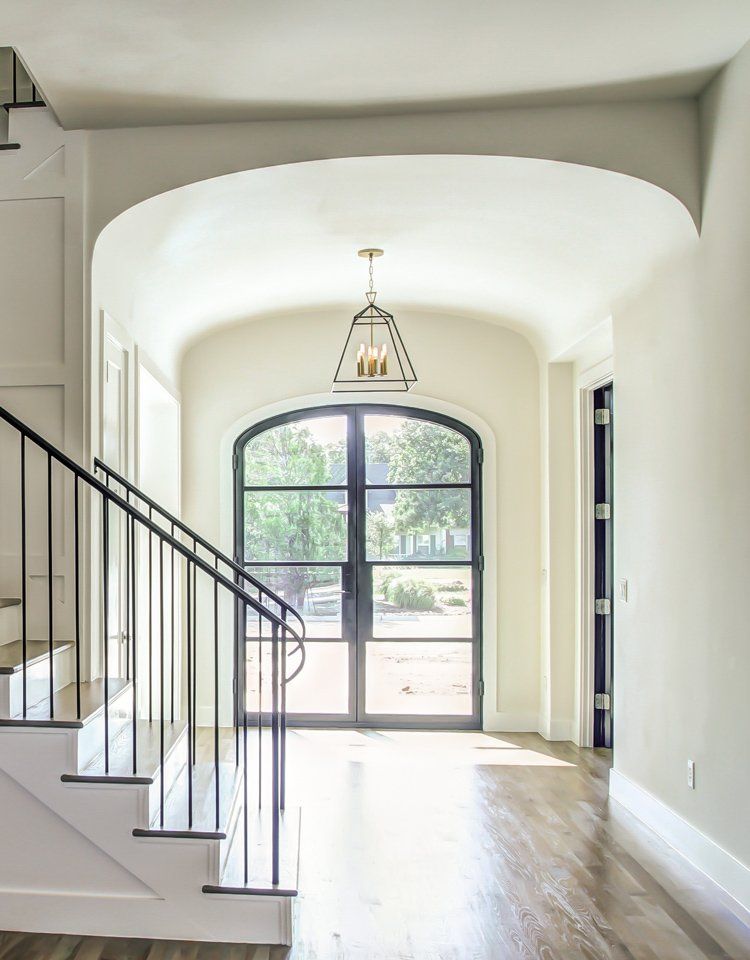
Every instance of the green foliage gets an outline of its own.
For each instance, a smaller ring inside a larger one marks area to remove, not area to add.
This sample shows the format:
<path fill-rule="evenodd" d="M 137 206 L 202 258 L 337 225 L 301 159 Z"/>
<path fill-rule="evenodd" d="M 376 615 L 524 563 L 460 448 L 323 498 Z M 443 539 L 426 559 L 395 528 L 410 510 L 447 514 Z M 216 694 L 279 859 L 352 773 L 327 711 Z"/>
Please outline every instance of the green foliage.
<path fill-rule="evenodd" d="M 269 491 L 248 492 L 245 498 L 245 551 L 247 560 L 303 561 L 344 560 L 347 554 L 347 514 L 342 512 L 340 495 L 318 491 L 283 492 Z M 334 477 L 344 479 L 347 444 L 342 440 L 326 444 L 317 441 L 303 420 L 264 431 L 245 446 L 244 480 L 248 486 L 328 485 Z M 462 482 L 469 480 L 469 446 L 464 437 L 450 429 L 415 419 L 404 418 L 394 433 L 379 432 L 367 437 L 367 462 L 388 464 L 388 480 L 393 483 Z M 386 559 L 393 555 L 395 533 L 425 533 L 432 530 L 470 527 L 469 497 L 465 490 L 399 491 L 391 515 L 379 509 L 367 513 L 367 551 L 372 559 Z M 429 583 L 389 574 L 383 577 L 383 590 L 390 600 L 409 609 L 431 609 L 435 602 L 435 590 Z M 284 587 L 289 603 L 301 607 L 313 582 L 314 570 L 301 567 L 284 569 Z M 459 581 L 440 589 L 465 590 Z M 398 590 L 398 600 L 395 593 L 397 579 L 407 581 Z"/>
<path fill-rule="evenodd" d="M 467 584 L 460 580 L 456 580 L 440 584 L 440 590 L 443 592 L 450 592 L 463 591 L 467 590 Z"/>
<path fill-rule="evenodd" d="M 469 444 L 463 436 L 455 431 L 429 422 L 415 419 L 405 419 L 391 438 L 391 454 L 389 462 L 389 481 L 397 483 L 449 483 L 468 482 L 470 473 Z"/>
<path fill-rule="evenodd" d="M 430 610 L 435 607 L 436 597 L 434 588 L 431 583 L 406 576 L 394 578 L 389 584 L 385 594 L 386 598 L 398 608 L 406 610 Z"/>
<path fill-rule="evenodd" d="M 380 433 L 368 438 L 368 462 L 388 462 L 388 481 L 394 483 L 450 483 L 467 482 L 470 477 L 469 444 L 463 436 L 455 431 L 429 422 L 415 419 L 405 419 L 393 434 Z M 398 491 L 394 513 L 395 530 L 405 534 L 452 528 L 468 528 L 470 524 L 470 509 L 468 492 L 464 490 L 442 490 Z"/>
<path fill-rule="evenodd" d="M 381 510 L 374 511 L 368 511 L 366 527 L 367 531 L 367 556 L 371 559 L 386 559 L 394 553 L 394 544 L 395 528 L 392 520 Z"/>
<path fill-rule="evenodd" d="M 347 545 L 346 515 L 340 512 L 340 504 L 332 495 L 322 491 L 278 492 L 272 490 L 246 493 L 245 502 L 245 554 L 247 559 L 311 561 L 345 559 Z M 324 484 L 330 481 L 330 465 L 338 453 L 315 441 L 310 431 L 303 426 L 287 425 L 266 431 L 246 446 L 245 480 L 247 484 Z M 285 585 L 289 592 L 287 599 L 296 607 L 302 606 L 314 572 L 303 568 L 289 569 Z"/>
<path fill-rule="evenodd" d="M 301 484 L 314 485 L 330 483 L 330 459 L 325 446 L 316 442 L 309 429 L 302 423 L 284 425 L 265 431 L 247 443 L 245 450 L 245 485 L 294 485 Z"/>
<path fill-rule="evenodd" d="M 452 595 L 449 595 L 445 597 L 441 597 L 440 601 L 443 605 L 448 606 L 457 606 L 466 607 L 467 603 L 464 598 Z"/>

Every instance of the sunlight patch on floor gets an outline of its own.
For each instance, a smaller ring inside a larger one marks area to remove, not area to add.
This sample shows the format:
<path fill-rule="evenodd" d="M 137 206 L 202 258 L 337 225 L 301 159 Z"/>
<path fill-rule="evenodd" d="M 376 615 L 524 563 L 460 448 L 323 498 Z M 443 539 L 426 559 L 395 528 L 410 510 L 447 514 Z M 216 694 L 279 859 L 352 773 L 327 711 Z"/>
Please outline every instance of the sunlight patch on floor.
<path fill-rule="evenodd" d="M 299 729 L 289 732 L 298 746 L 309 746 L 329 756 L 355 763 L 414 764 L 430 764 L 472 766 L 533 766 L 572 767 L 576 765 L 553 756 L 517 745 L 501 738 L 474 731 L 424 731 L 339 729 L 333 730 Z"/>

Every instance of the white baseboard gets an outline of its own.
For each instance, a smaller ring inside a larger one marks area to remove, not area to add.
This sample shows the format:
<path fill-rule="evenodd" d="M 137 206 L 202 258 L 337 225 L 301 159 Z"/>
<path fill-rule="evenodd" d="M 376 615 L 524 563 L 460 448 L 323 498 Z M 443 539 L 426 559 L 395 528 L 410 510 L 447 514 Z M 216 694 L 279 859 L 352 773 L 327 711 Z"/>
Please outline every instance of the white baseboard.
<path fill-rule="evenodd" d="M 547 722 L 539 718 L 537 726 L 537 729 L 541 736 L 548 741 L 573 741 L 575 726 L 573 720 L 554 719 Z"/>
<path fill-rule="evenodd" d="M 485 710 L 483 714 L 483 730 L 490 732 L 538 732 L 538 719 L 536 715 L 525 715 Z"/>
<path fill-rule="evenodd" d="M 685 820 L 669 807 L 614 769 L 610 773 L 609 796 L 635 816 L 682 856 L 734 899 L 746 910 L 750 910 L 750 869 L 728 852 Z"/>

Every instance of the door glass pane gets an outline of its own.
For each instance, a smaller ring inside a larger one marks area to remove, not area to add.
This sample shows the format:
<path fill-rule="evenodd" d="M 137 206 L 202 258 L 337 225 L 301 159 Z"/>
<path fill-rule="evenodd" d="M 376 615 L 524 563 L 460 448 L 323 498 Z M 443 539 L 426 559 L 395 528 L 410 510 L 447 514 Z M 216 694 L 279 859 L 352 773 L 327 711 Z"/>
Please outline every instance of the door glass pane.
<path fill-rule="evenodd" d="M 245 561 L 342 561 L 347 559 L 347 525 L 348 507 L 346 491 L 245 491 L 244 550 Z"/>
<path fill-rule="evenodd" d="M 367 643 L 366 662 L 366 712 L 372 714 L 441 715 L 472 715 L 472 644 L 468 642 L 384 642 L 372 641 Z"/>
<path fill-rule="evenodd" d="M 349 709 L 349 659 L 348 644 L 341 642 L 306 642 L 306 661 L 303 670 L 287 687 L 287 713 L 299 713 L 347 714 Z M 255 714 L 258 710 L 258 650 L 259 642 L 246 643 L 246 709 Z M 272 674 L 271 642 L 262 640 L 263 653 L 262 673 L 263 699 L 263 711 L 270 711 L 272 694 L 270 681 Z M 289 659 L 289 665 L 292 670 L 297 667 L 299 654 L 294 654 Z"/>
<path fill-rule="evenodd" d="M 341 613 L 342 599 L 341 590 L 342 584 L 340 567 L 293 566 L 289 567 L 249 567 L 248 572 L 296 609 L 304 618 L 308 638 L 340 638 L 342 634 Z M 260 628 L 258 614 L 249 609 L 247 616 L 247 638 L 258 637 Z M 262 620 L 262 631 L 264 636 L 270 636 L 271 627 L 267 620 Z M 273 613 L 280 614 L 280 610 L 276 605 L 268 604 Z M 294 618 L 288 618 L 292 627 L 299 626 Z"/>
<path fill-rule="evenodd" d="M 368 490 L 367 495 L 366 535 L 368 560 L 469 560 L 471 556 L 471 511 L 470 490 L 465 488 L 454 489 L 416 490 Z"/>
<path fill-rule="evenodd" d="M 379 638 L 470 638 L 472 634 L 472 571 L 470 567 L 424 566 L 373 566 L 373 636 Z"/>
<path fill-rule="evenodd" d="M 305 419 L 271 428 L 248 441 L 244 449 L 244 486 L 346 485 L 347 480 L 346 456 L 347 450 L 347 418 L 343 416 L 330 416 Z"/>
<path fill-rule="evenodd" d="M 432 422 L 399 415 L 371 415 L 365 416 L 366 477 L 369 484 L 411 483 L 468 483 L 470 479 L 470 445 L 466 437 L 454 430 Z"/>

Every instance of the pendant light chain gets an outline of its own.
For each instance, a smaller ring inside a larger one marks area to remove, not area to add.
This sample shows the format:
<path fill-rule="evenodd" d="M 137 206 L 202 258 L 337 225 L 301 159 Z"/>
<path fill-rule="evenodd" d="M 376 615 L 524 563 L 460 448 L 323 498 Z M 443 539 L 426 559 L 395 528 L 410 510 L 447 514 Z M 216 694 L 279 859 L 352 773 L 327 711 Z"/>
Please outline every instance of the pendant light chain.
<path fill-rule="evenodd" d="M 388 365 L 387 344 L 383 343 L 382 348 L 375 347 L 375 320 L 376 316 L 373 306 L 377 294 L 374 288 L 374 267 L 373 263 L 374 253 L 370 250 L 368 257 L 369 288 L 366 295 L 370 307 L 369 320 L 370 343 L 368 349 L 363 342 L 359 348 L 356 358 L 356 374 L 358 378 L 371 377 L 386 377 L 388 373 Z"/>

